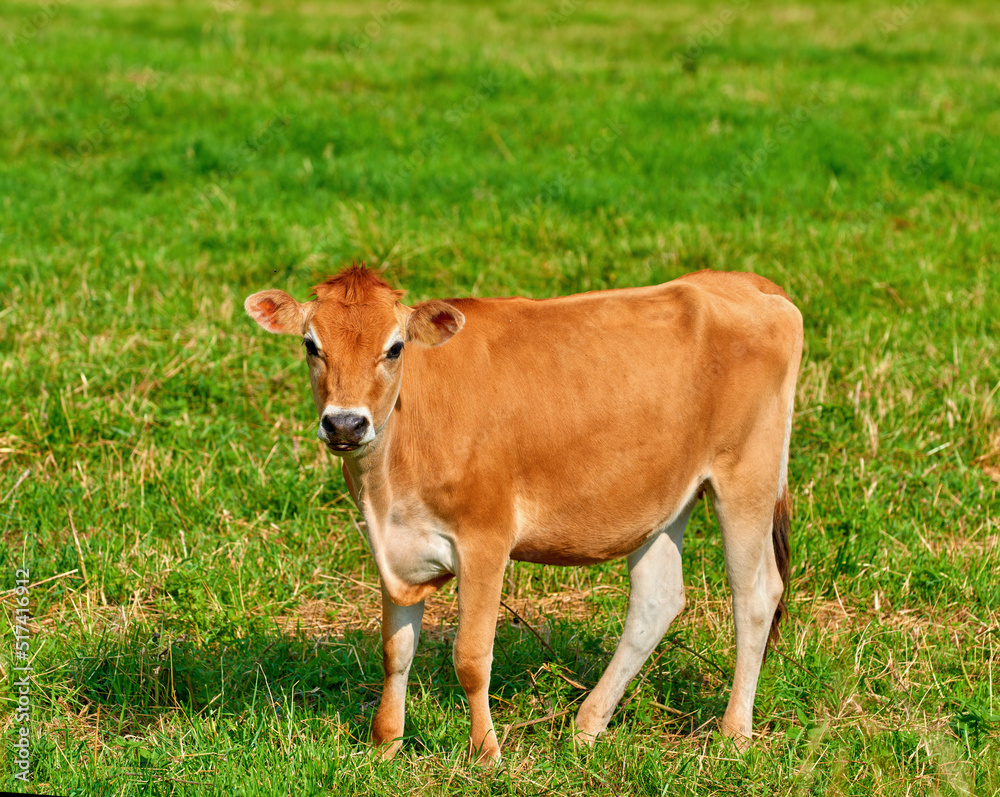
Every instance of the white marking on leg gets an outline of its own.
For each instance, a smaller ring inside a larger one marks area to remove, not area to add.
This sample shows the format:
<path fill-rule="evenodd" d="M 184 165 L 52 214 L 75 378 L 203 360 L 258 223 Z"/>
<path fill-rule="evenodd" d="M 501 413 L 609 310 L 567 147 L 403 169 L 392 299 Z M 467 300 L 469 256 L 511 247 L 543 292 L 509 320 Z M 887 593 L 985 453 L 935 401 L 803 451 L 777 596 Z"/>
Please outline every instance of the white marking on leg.
<path fill-rule="evenodd" d="M 683 608 L 685 603 L 682 570 L 682 548 L 684 531 L 694 503 L 690 500 L 680 514 L 642 547 L 628 557 L 630 584 L 629 606 L 622 637 L 610 664 L 596 687 L 583 704 L 577 718 L 577 740 L 588 742 L 604 731 L 629 682 L 633 679 L 662 638 L 673 620 Z"/>
<path fill-rule="evenodd" d="M 391 757 L 398 750 L 405 723 L 405 697 L 409 672 L 419 640 L 422 618 L 424 611 L 424 601 L 405 607 L 393 603 L 383 584 L 382 592 L 383 610 L 382 634 L 385 670 L 384 684 L 380 705 L 372 725 L 378 742 L 389 743 L 388 748 L 383 751 L 383 757 Z"/>
<path fill-rule="evenodd" d="M 736 662 L 731 697 L 721 724 L 722 733 L 731 737 L 749 740 L 752 734 L 752 712 L 764 653 L 772 619 L 782 591 L 782 583 L 775 560 L 770 530 L 771 516 L 756 518 L 734 518 L 723 511 L 718 513 L 722 525 L 727 574 L 731 589 L 736 648 Z"/>

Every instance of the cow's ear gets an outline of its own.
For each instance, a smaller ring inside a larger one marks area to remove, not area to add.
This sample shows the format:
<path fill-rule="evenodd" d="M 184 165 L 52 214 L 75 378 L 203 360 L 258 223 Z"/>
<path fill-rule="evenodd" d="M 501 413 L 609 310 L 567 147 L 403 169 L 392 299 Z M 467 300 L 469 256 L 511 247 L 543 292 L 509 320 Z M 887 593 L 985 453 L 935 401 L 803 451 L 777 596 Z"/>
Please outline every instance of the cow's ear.
<path fill-rule="evenodd" d="M 305 321 L 305 307 L 282 290 L 266 290 L 254 294 L 247 298 L 244 305 L 246 311 L 261 327 L 270 332 L 278 334 L 302 334 Z"/>
<path fill-rule="evenodd" d="M 465 317 L 458 309 L 443 301 L 433 300 L 415 305 L 407 321 L 407 339 L 428 346 L 437 346 L 446 342 L 461 329 L 465 322 Z"/>

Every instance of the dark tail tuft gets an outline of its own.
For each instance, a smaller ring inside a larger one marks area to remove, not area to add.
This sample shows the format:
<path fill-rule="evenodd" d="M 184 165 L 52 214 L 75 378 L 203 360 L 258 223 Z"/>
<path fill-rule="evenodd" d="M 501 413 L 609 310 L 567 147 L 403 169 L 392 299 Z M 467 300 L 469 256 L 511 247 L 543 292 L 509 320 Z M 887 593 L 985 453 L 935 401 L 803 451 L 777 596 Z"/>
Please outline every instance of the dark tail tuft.
<path fill-rule="evenodd" d="M 784 588 L 773 618 L 769 635 L 769 642 L 771 646 L 775 646 L 780 636 L 779 625 L 782 618 L 787 612 L 787 607 L 785 599 L 790 579 L 790 557 L 789 540 L 791 505 L 791 498 L 786 485 L 774 507 L 772 533 L 773 545 L 777 568 L 781 577 Z"/>

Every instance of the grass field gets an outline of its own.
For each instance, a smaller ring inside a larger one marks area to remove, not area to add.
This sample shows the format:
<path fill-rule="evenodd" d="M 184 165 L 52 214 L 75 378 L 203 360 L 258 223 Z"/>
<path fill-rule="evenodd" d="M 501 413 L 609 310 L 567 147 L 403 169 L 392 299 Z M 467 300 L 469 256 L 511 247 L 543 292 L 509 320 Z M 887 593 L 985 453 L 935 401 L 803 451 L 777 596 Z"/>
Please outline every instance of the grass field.
<path fill-rule="evenodd" d="M 598 0 L 499 3 L 311 2 L 97 0 L 0 3 L 0 718 L 6 762 L 14 754 L 16 570 L 29 569 L 31 784 L 1 766 L 0 789 L 82 795 L 490 794 L 989 795 L 1000 792 L 1000 224 L 1000 8 L 994 2 L 619 4 Z M 381 683 L 377 579 L 336 463 L 319 445 L 301 346 L 262 334 L 240 309 L 249 292 L 277 286 L 304 300 L 309 286 L 353 259 L 383 268 L 412 298 L 520 293 L 536 296 L 663 281 L 701 267 L 758 271 L 785 287 L 805 315 L 806 345 L 789 466 L 794 495 L 791 616 L 759 686 L 754 747 L 744 756 L 710 733 L 726 702 L 735 652 L 718 529 L 706 508 L 695 511 L 684 550 L 688 606 L 628 693 L 604 740 L 591 752 L 570 744 L 572 711 L 601 674 L 621 630 L 628 595 L 623 562 L 581 570 L 512 565 L 500 617 L 492 689 L 505 760 L 496 771 L 466 764 L 467 714 L 450 658 L 456 604 L 453 587 L 431 599 L 411 680 L 406 742 L 395 762 L 376 762 L 365 741 Z"/>

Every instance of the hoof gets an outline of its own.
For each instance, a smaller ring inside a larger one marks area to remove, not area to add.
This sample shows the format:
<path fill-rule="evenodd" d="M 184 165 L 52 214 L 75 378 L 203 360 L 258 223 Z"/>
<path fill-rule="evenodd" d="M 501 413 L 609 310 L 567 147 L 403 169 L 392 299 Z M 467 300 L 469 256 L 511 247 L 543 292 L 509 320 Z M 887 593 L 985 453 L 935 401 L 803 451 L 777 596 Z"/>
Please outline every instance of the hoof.
<path fill-rule="evenodd" d="M 370 730 L 370 739 L 377 756 L 382 760 L 387 761 L 392 759 L 400 749 L 402 744 L 403 730 L 402 722 L 380 722 L 377 714 Z"/>
<path fill-rule="evenodd" d="M 574 746 L 579 746 L 593 749 L 599 736 L 599 733 L 592 733 L 581 729 L 577 729 L 573 736 L 573 740 Z"/>
<path fill-rule="evenodd" d="M 723 722 L 719 728 L 719 734 L 724 737 L 732 741 L 734 745 L 741 753 L 747 751 L 750 747 L 752 743 L 752 732 L 747 728 L 735 726 L 730 726 Z"/>
<path fill-rule="evenodd" d="M 398 739 L 376 745 L 376 753 L 381 760 L 386 761 L 392 760 L 401 748 L 402 744 L 402 740 Z"/>
<path fill-rule="evenodd" d="M 498 765 L 501 759 L 500 746 L 494 730 L 490 728 L 486 735 L 476 744 L 472 736 L 468 739 L 467 754 L 472 763 L 485 766 Z"/>
<path fill-rule="evenodd" d="M 472 748 L 470 744 L 468 755 L 470 759 L 474 764 L 484 766 L 498 766 L 501 762 L 501 755 L 499 746 L 495 745 L 491 747 L 477 748 Z"/>

